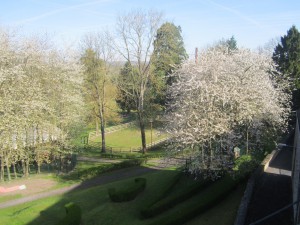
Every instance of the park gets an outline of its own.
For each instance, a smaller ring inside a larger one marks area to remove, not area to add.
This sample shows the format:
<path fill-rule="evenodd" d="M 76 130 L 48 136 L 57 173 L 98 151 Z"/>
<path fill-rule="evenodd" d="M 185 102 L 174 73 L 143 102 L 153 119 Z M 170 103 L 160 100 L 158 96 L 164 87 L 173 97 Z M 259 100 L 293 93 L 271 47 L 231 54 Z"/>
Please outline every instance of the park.
<path fill-rule="evenodd" d="M 136 225 L 216 225 L 297 224 L 299 211 L 299 178 L 300 169 L 299 152 L 300 54 L 300 33 L 294 24 L 280 37 L 257 49 L 244 48 L 233 35 L 229 38 L 222 38 L 201 49 L 196 48 L 193 57 L 186 52 L 182 27 L 166 19 L 161 11 L 137 9 L 117 14 L 113 26 L 88 32 L 82 36 L 77 47 L 57 46 L 45 35 L 28 35 L 0 26 L 0 225 Z M 99 3 L 91 2 L 65 9 L 66 11 Z"/>

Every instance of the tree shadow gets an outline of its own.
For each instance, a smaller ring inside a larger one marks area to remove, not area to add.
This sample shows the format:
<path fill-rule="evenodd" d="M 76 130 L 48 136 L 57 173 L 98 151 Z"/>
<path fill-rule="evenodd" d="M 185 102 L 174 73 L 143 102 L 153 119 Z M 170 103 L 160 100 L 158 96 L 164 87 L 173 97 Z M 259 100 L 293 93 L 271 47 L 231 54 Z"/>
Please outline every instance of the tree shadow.
<path fill-rule="evenodd" d="M 149 193 L 154 191 L 146 187 L 145 193 L 141 193 L 136 199 L 128 203 L 111 203 L 107 192 L 107 188 L 100 188 L 104 185 L 107 187 L 118 185 L 119 186 L 125 186 L 131 182 L 136 177 L 142 177 L 150 173 L 157 172 L 162 170 L 153 168 L 141 167 L 137 167 L 133 168 L 128 168 L 116 171 L 109 172 L 92 179 L 86 180 L 77 185 L 73 185 L 71 189 L 61 195 L 58 200 L 55 198 L 46 198 L 37 202 L 29 205 L 25 204 L 23 209 L 22 208 L 17 211 L 36 210 L 37 205 L 41 204 L 41 210 L 38 217 L 25 224 L 28 225 L 56 225 L 66 214 L 64 205 L 71 201 L 74 202 L 80 206 L 84 214 L 89 213 L 93 213 L 93 210 L 97 211 L 100 208 L 105 208 L 107 204 L 109 207 L 114 207 L 118 210 L 127 208 L 127 204 L 131 208 L 130 211 L 135 218 L 135 220 L 139 220 L 139 214 L 140 216 L 139 208 L 143 203 L 151 200 L 148 195 L 155 195 L 155 193 Z M 84 224 L 98 224 L 96 218 L 89 218 L 88 223 L 81 223 Z M 50 207 L 43 209 L 44 203 L 49 204 L 46 202 L 53 202 Z M 170 175 L 175 171 L 166 171 L 165 176 Z M 109 218 L 109 215 L 105 215 L 108 219 L 107 224 L 110 224 L 109 219 L 113 220 L 115 218 Z M 128 224 L 121 221 L 119 224 Z M 96 213 L 96 217 L 101 216 Z M 139 224 L 143 224 L 142 220 Z M 153 179 L 152 183 L 155 182 Z"/>

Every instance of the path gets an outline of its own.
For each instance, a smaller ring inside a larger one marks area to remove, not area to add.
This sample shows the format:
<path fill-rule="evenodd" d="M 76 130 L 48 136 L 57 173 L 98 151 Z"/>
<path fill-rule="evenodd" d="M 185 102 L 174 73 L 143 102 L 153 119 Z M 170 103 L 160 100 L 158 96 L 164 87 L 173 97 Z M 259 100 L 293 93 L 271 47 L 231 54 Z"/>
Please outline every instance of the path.
<path fill-rule="evenodd" d="M 292 151 L 287 148 L 283 148 L 278 154 L 274 156 L 265 172 L 263 172 L 261 176 L 257 180 L 249 206 L 246 221 L 247 225 L 256 221 L 286 206 L 292 202 L 291 170 L 292 156 Z M 290 208 L 273 217 L 258 224 L 260 225 L 292 225 L 292 209 Z"/>
<path fill-rule="evenodd" d="M 132 177 L 139 176 L 140 176 L 147 173 L 156 171 L 156 170 L 152 168 L 142 167 L 134 167 L 132 168 L 128 168 L 120 170 L 110 172 L 106 174 L 100 175 L 100 176 L 90 180 L 84 181 L 81 183 L 58 189 L 37 194 L 22 198 L 0 203 L 0 209 L 17 205 L 47 197 L 63 194 L 73 191 L 86 189 L 92 187 L 105 184 L 116 181 Z"/>

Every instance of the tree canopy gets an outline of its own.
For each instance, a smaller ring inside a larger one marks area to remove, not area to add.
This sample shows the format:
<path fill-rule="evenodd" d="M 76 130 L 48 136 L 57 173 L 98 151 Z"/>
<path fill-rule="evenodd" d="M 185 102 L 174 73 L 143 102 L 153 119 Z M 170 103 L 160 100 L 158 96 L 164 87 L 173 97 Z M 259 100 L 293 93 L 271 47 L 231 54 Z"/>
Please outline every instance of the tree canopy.
<path fill-rule="evenodd" d="M 177 80 L 170 88 L 171 101 L 169 103 L 166 129 L 172 138 L 170 152 L 184 151 L 192 157 L 191 171 L 217 171 L 221 169 L 228 169 L 232 159 L 233 149 L 236 146 L 250 153 L 255 150 L 262 149 L 264 135 L 271 133 L 276 130 L 285 127 L 287 116 L 289 109 L 283 106 L 289 101 L 289 95 L 283 91 L 288 82 L 282 80 L 280 84 L 274 81 L 273 76 L 274 66 L 271 59 L 246 49 L 241 49 L 229 52 L 219 48 L 210 48 L 201 54 L 201 61 L 196 64 L 192 62 L 186 62 L 175 73 Z"/>
<path fill-rule="evenodd" d="M 292 89 L 293 97 L 292 101 L 293 105 L 293 109 L 295 110 L 300 108 L 300 51 L 300 34 L 298 30 L 294 25 L 287 32 L 287 34 L 282 37 L 280 42 L 275 48 L 273 55 L 273 59 L 277 65 L 277 70 L 282 73 L 290 77 L 293 84 Z"/>
<path fill-rule="evenodd" d="M 165 94 L 167 86 L 173 82 L 174 77 L 168 77 L 182 62 L 188 58 L 184 45 L 183 39 L 181 34 L 182 32 L 181 27 L 169 22 L 163 23 L 157 31 L 153 45 L 154 45 L 154 50 L 152 56 L 153 64 L 152 62 L 153 70 L 153 80 L 155 92 L 156 96 L 155 99 L 156 103 L 165 104 L 166 98 L 166 94 Z"/>

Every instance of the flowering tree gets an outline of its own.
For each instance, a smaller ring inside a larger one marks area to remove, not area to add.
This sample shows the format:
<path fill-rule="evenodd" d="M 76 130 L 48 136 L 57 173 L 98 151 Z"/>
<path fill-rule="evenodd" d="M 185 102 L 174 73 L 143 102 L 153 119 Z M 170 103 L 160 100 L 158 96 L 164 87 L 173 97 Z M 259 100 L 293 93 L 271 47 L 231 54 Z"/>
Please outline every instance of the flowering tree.
<path fill-rule="evenodd" d="M 233 149 L 236 145 L 243 148 L 248 152 L 252 149 L 261 148 L 261 140 L 266 129 L 280 129 L 285 127 L 286 120 L 289 109 L 284 107 L 289 100 L 289 95 L 283 91 L 288 83 L 284 80 L 276 84 L 273 78 L 274 66 L 271 59 L 263 55 L 252 52 L 246 49 L 241 49 L 230 51 L 225 47 L 209 48 L 201 55 L 199 63 L 186 62 L 172 75 L 177 77 L 177 82 L 172 85 L 169 90 L 171 98 L 167 112 L 168 123 L 166 129 L 172 137 L 170 153 L 182 151 L 191 156 L 192 160 L 190 168 L 192 173 L 203 169 L 211 175 L 221 169 L 227 169 L 232 159 Z"/>
<path fill-rule="evenodd" d="M 28 175 L 30 161 L 34 161 L 39 167 L 43 160 L 41 149 L 43 148 L 43 143 L 56 141 L 61 144 L 61 150 L 66 143 L 70 125 L 78 119 L 80 114 L 81 98 L 80 88 L 81 82 L 81 68 L 78 63 L 78 58 L 72 52 L 60 52 L 48 46 L 47 43 L 38 38 L 22 38 L 12 36 L 10 32 L 0 29 L 0 172 L 0 180 L 4 179 L 4 168 L 7 167 L 8 179 L 10 179 L 9 167 L 14 166 L 18 162 L 22 163 L 24 175 Z"/>

